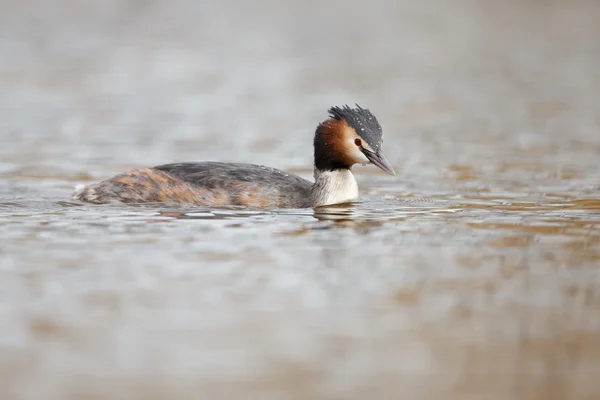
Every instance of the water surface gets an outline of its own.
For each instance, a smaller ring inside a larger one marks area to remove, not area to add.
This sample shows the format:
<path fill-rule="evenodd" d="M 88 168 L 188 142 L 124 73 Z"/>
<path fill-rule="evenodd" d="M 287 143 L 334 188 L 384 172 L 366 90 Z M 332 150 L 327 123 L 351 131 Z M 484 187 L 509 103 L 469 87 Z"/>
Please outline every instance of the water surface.
<path fill-rule="evenodd" d="M 5 5 L 0 21 L 0 390 L 3 399 L 195 399 L 200 398 L 387 399 L 406 398 L 599 399 L 600 327 L 600 47 L 599 8 L 594 1 L 422 2 L 274 2 L 115 1 L 75 3 L 64 0 L 52 6 L 34 0 Z M 85 205 L 69 199 L 74 185 L 103 179 L 127 169 L 176 161 L 209 160 L 257 162 L 311 177 L 311 133 L 331 105 L 355 102 L 372 109 L 385 130 L 384 151 L 399 175 L 391 178 L 372 167 L 355 167 L 361 191 L 360 203 L 319 209 L 285 210 L 218 209 L 165 205 Z"/>

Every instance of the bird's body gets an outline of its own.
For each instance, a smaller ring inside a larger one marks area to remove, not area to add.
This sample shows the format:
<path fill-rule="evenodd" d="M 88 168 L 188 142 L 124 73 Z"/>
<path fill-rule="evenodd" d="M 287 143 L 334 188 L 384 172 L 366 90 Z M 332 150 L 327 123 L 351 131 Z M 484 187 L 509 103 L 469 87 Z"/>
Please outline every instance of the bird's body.
<path fill-rule="evenodd" d="M 330 111 L 332 117 L 318 126 L 314 139 L 315 157 L 314 182 L 280 170 L 264 166 L 251 164 L 214 162 L 177 163 L 139 169 L 117 175 L 110 179 L 83 187 L 74 193 L 74 199 L 92 203 L 170 203 L 211 206 L 228 206 L 233 205 L 266 208 L 303 208 L 351 202 L 358 198 L 358 186 L 350 167 L 356 163 L 373 163 L 389 173 L 395 173 L 380 153 L 381 137 L 381 128 L 373 115 L 367 110 L 359 107 L 355 109 L 333 107 Z"/>

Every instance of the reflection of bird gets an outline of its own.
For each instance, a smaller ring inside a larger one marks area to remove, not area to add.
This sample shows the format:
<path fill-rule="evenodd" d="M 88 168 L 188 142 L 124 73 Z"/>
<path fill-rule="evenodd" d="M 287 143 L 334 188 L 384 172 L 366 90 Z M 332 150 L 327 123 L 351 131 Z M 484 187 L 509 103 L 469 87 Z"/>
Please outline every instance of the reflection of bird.
<path fill-rule="evenodd" d="M 305 208 L 349 202 L 358 199 L 358 185 L 351 171 L 352 165 L 372 163 L 393 176 L 395 171 L 381 153 L 382 139 L 382 128 L 370 110 L 357 107 L 333 107 L 329 110 L 330 118 L 318 125 L 314 138 L 314 183 L 292 174 L 269 167 L 250 164 L 213 162 L 177 163 L 139 169 L 121 174 L 104 181 L 78 189 L 73 195 L 74 199 L 92 203 L 173 203 L 212 206 L 239 205 L 266 208 Z"/>

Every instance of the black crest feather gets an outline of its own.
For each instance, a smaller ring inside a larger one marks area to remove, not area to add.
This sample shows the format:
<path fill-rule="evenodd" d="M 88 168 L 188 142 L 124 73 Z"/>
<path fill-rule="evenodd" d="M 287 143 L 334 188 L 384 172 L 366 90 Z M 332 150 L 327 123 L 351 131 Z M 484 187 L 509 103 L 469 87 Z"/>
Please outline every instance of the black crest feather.
<path fill-rule="evenodd" d="M 347 105 L 340 107 L 334 106 L 329 109 L 329 113 L 332 118 L 339 120 L 345 120 L 377 153 L 380 150 L 382 137 L 382 129 L 375 116 L 371 113 L 369 109 L 363 108 L 356 104 L 356 108 L 352 108 Z"/>
<path fill-rule="evenodd" d="M 345 105 L 340 107 L 336 106 L 332 107 L 328 110 L 331 119 L 340 120 L 344 121 L 372 148 L 374 152 L 379 153 L 382 141 L 382 129 L 379 123 L 373 114 L 368 109 L 362 108 L 357 103 L 355 109 Z M 351 167 L 338 153 L 337 155 L 333 146 L 328 146 L 326 139 L 322 134 L 323 130 L 326 125 L 327 121 L 319 124 L 315 133 L 314 141 L 315 155 L 315 168 L 322 170 L 332 170 Z"/>

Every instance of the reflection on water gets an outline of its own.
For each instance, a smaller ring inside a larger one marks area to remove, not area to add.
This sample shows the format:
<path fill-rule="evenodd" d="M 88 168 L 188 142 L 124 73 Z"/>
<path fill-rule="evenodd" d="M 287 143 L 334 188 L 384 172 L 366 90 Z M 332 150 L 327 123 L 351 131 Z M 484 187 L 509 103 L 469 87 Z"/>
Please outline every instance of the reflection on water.
<path fill-rule="evenodd" d="M 591 378 L 600 359 L 600 289 L 597 270 L 600 260 L 600 207 L 596 199 L 567 199 L 527 203 L 500 198 L 382 200 L 383 196 L 367 196 L 360 203 L 305 210 L 264 210 L 193 208 L 166 205 L 92 206 L 58 200 L 19 200 L 0 203 L 0 272 L 3 290 L 2 383 L 15 391 L 38 397 L 42 392 L 14 382 L 25 377 L 53 380 L 45 386 L 62 396 L 84 396 L 97 391 L 99 398 L 157 393 L 157 398 L 191 398 L 197 389 L 212 396 L 275 393 L 337 393 L 352 397 L 356 391 L 384 397 L 402 390 L 412 396 L 475 393 L 480 397 L 492 392 L 500 398 L 516 393 L 523 398 L 572 398 L 574 393 L 596 393 L 597 386 Z M 101 380 L 115 382 L 113 387 L 98 384 Z"/>
<path fill-rule="evenodd" d="M 0 399 L 369 399 L 600 399 L 600 193 L 598 96 L 600 92 L 599 3 L 563 1 L 392 1 L 298 2 L 266 0 L 231 5 L 219 1 L 87 2 L 85 8 L 64 0 L 48 6 L 28 0 L 6 4 L 0 18 Z M 316 209 L 270 210 L 144 205 L 85 205 L 69 199 L 73 187 L 140 166 L 206 159 L 263 163 L 311 177 L 311 132 L 329 105 L 356 102 L 372 109 L 385 129 L 385 152 L 399 175 L 391 178 L 371 167 L 355 167 L 361 191 L 360 202 Z"/>

